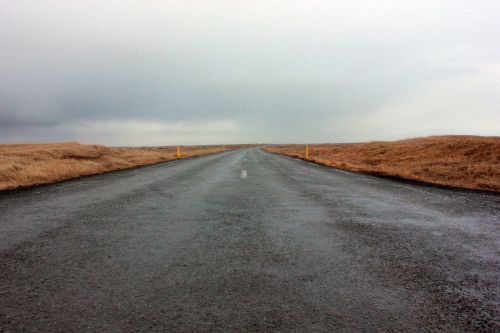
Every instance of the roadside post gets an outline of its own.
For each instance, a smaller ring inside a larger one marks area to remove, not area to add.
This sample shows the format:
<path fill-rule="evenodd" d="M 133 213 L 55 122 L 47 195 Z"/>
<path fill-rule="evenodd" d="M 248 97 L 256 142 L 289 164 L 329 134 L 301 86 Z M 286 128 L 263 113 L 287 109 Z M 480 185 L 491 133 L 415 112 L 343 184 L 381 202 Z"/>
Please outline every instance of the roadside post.
<path fill-rule="evenodd" d="M 308 144 L 306 144 L 305 151 L 305 157 L 308 161 L 309 157 L 309 149 Z"/>
<path fill-rule="evenodd" d="M 177 159 L 180 159 L 181 158 L 180 147 L 181 146 L 177 146 Z"/>

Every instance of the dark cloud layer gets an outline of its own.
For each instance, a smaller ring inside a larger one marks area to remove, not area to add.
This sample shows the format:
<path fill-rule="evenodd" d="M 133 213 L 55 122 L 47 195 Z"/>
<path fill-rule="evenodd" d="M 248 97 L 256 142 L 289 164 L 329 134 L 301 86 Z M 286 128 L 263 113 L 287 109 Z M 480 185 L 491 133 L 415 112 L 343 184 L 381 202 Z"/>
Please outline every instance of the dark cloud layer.
<path fill-rule="evenodd" d="M 152 144 L 246 142 L 357 141 L 373 139 L 390 139 L 421 135 L 457 133 L 500 135 L 499 90 L 500 78 L 500 5 L 495 1 L 353 1 L 73 1 L 0 1 L 0 142 L 77 140 L 110 144 Z"/>

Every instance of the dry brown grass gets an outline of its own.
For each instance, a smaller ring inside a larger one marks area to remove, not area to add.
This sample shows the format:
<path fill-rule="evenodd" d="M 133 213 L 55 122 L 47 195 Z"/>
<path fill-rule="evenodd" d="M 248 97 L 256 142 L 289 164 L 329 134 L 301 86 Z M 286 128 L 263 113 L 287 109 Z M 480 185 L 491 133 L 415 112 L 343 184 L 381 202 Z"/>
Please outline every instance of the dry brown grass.
<path fill-rule="evenodd" d="M 113 148 L 96 145 L 85 145 L 74 142 L 67 143 L 47 144 L 26 144 L 0 145 L 0 190 L 57 182 L 77 177 L 124 169 L 176 159 L 176 147 L 136 148 Z M 236 148 L 238 146 L 188 146 L 181 149 L 182 158 L 213 153 Z"/>
<path fill-rule="evenodd" d="M 447 186 L 496 191 L 500 191 L 500 137 L 458 136 L 436 136 L 389 142 L 373 142 L 353 144 L 330 144 L 310 145 L 310 151 L 309 158 L 314 162 L 347 170 L 385 176 L 389 176 Z M 305 158 L 304 145 L 282 145 L 266 148 L 269 151 L 298 158 Z"/>

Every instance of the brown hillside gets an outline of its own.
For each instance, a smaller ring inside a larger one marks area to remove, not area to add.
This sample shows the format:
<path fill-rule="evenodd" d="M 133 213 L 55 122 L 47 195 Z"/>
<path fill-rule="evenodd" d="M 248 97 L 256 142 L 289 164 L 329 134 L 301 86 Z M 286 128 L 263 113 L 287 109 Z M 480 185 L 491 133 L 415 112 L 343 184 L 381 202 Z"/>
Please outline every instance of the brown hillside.
<path fill-rule="evenodd" d="M 74 142 L 69 143 L 47 144 L 26 144 L 0 145 L 0 190 L 55 182 L 81 176 L 95 174 L 176 159 L 176 147 L 146 148 L 113 148 L 95 145 L 85 145 Z M 182 147 L 181 152 L 182 158 L 219 152 L 236 148 L 227 146 L 192 146 L 190 147 Z"/>
<path fill-rule="evenodd" d="M 412 139 L 390 142 L 374 142 L 351 144 L 328 144 L 310 145 L 310 151 L 309 158 L 314 162 L 348 170 L 386 176 L 390 176 L 448 186 L 500 191 L 500 137 L 458 136 L 434 136 L 430 137 Z M 283 145 L 266 148 L 268 151 L 299 158 L 305 158 L 305 152 L 304 145 Z"/>

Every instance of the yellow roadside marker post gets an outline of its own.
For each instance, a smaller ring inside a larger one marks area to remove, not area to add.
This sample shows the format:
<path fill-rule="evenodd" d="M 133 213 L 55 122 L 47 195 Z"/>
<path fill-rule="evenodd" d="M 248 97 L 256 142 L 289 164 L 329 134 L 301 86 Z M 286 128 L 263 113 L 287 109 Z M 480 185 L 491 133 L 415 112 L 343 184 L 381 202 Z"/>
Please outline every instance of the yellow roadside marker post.
<path fill-rule="evenodd" d="M 309 149 L 308 144 L 306 144 L 305 151 L 305 157 L 308 161 L 309 157 Z"/>
<path fill-rule="evenodd" d="M 180 159 L 181 158 L 180 147 L 181 146 L 177 146 L 177 159 Z"/>

